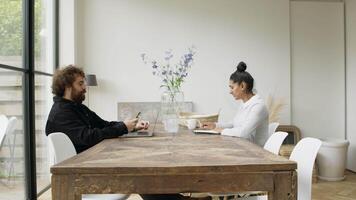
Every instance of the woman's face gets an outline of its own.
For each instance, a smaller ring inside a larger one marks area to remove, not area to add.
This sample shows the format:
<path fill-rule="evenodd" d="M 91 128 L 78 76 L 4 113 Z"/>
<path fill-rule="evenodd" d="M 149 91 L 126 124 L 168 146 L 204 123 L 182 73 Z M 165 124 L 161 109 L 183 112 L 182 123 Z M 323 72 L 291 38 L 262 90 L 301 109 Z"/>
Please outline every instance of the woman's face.
<path fill-rule="evenodd" d="M 229 84 L 230 90 L 230 94 L 237 100 L 242 99 L 243 95 L 244 97 L 245 91 L 244 93 L 245 88 L 244 86 L 244 82 L 241 82 L 241 84 L 236 83 L 231 80 L 230 80 Z"/>

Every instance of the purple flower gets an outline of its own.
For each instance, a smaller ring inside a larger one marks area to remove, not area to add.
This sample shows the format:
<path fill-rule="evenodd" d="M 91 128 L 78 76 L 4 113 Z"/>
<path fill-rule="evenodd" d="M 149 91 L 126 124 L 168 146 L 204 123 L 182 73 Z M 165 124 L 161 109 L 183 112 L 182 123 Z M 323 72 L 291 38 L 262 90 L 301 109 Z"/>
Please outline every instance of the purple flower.
<path fill-rule="evenodd" d="M 167 61 L 168 61 L 173 57 L 172 53 L 171 55 L 167 55 L 164 59 Z"/>
<path fill-rule="evenodd" d="M 145 61 L 146 55 L 147 54 L 143 53 L 140 55 L 142 59 L 143 60 Z"/>
<path fill-rule="evenodd" d="M 165 51 L 166 56 L 163 58 L 167 61 L 168 61 L 173 57 L 172 50 L 170 49 L 171 50 Z"/>
<path fill-rule="evenodd" d="M 179 89 L 181 85 L 184 81 L 184 78 L 188 76 L 188 69 L 192 67 L 193 62 L 193 58 L 195 54 L 195 47 L 190 47 L 192 48 L 188 48 L 188 52 L 182 55 L 179 60 L 177 64 L 171 64 L 170 62 L 173 57 L 172 50 L 170 49 L 164 52 L 164 56 L 165 64 L 163 65 L 158 64 L 155 60 L 152 60 L 148 61 L 146 54 L 143 53 L 140 55 L 144 63 L 147 64 L 147 61 L 152 63 L 152 74 L 161 78 L 163 83 L 162 83 L 161 87 L 165 87 L 169 90 Z"/>

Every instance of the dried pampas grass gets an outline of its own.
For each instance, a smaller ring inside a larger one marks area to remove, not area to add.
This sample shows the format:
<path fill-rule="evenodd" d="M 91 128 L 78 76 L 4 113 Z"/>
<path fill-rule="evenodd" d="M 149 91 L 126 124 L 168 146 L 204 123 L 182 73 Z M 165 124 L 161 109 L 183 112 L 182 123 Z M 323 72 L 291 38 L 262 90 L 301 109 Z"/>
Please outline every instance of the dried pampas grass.
<path fill-rule="evenodd" d="M 269 94 L 267 101 L 267 108 L 269 112 L 269 123 L 275 122 L 279 122 L 280 116 L 280 114 L 283 108 L 286 104 L 284 100 L 285 99 L 279 98 L 275 98 L 270 95 Z"/>

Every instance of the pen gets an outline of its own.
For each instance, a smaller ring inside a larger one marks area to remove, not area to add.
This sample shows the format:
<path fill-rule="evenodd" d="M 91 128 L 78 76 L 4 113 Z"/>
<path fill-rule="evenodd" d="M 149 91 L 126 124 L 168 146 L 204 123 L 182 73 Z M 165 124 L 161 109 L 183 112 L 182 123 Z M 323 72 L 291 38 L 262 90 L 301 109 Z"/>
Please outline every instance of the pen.
<path fill-rule="evenodd" d="M 137 113 L 136 118 L 139 118 L 139 116 L 141 113 L 142 112 L 138 112 L 138 115 Z"/>

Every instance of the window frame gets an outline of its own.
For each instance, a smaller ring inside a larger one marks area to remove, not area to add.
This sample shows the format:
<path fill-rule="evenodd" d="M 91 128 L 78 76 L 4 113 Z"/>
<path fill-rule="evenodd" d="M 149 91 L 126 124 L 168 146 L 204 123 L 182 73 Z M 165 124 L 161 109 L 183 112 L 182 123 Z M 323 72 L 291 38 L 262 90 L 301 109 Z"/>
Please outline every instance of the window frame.
<path fill-rule="evenodd" d="M 0 63 L 0 68 L 12 71 L 22 72 L 23 79 L 22 83 L 23 83 L 22 91 L 23 95 L 24 139 L 25 176 L 25 192 L 26 199 L 36 200 L 40 195 L 50 188 L 50 185 L 37 193 L 37 184 L 36 180 L 37 176 L 36 171 L 36 151 L 35 128 L 35 75 L 53 76 L 53 74 L 41 71 L 35 71 L 35 56 L 34 52 L 35 46 L 34 40 L 35 38 L 34 32 L 35 26 L 35 0 L 22 0 L 22 14 L 23 26 L 22 31 L 23 43 L 22 68 L 8 65 Z M 59 62 L 59 0 L 54 0 L 54 24 L 53 28 L 54 38 L 53 50 L 54 54 L 54 70 L 58 68 Z"/>

